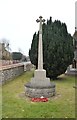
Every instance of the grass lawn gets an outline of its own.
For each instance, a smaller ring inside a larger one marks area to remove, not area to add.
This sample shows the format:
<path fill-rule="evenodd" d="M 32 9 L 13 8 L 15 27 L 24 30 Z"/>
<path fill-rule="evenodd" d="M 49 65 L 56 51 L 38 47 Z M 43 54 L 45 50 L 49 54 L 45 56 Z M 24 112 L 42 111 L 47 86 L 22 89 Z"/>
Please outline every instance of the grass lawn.
<path fill-rule="evenodd" d="M 75 89 L 73 87 L 75 84 L 75 77 L 73 77 L 62 75 L 59 78 L 59 79 L 53 81 L 56 83 L 56 96 L 50 98 L 48 102 L 31 102 L 30 99 L 23 95 L 24 93 L 24 84 L 28 82 L 32 76 L 33 74 L 33 72 L 25 72 L 24 74 L 16 78 L 12 81 L 9 82 L 4 85 L 3 84 L 2 91 L 2 118 L 75 118 Z"/>

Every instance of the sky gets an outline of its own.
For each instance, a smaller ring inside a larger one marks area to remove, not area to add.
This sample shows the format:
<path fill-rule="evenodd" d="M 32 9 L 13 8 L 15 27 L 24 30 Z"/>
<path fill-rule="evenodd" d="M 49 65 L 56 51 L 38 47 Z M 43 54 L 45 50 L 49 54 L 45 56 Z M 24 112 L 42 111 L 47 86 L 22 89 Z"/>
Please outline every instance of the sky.
<path fill-rule="evenodd" d="M 8 40 L 10 44 L 11 52 L 17 51 L 21 50 L 23 54 L 25 54 L 27 57 L 30 47 L 31 49 L 32 37 L 33 39 L 33 34 L 39 30 L 39 25 L 40 24 L 36 23 L 36 19 L 38 19 L 40 15 L 46 20 L 50 18 L 50 16 L 52 17 L 52 21 L 56 20 L 60 20 L 61 22 L 66 23 L 68 32 L 69 33 L 72 35 L 74 34 L 75 30 L 75 1 L 77 0 L 0 0 L 0 42 L 2 39 L 6 39 Z"/>

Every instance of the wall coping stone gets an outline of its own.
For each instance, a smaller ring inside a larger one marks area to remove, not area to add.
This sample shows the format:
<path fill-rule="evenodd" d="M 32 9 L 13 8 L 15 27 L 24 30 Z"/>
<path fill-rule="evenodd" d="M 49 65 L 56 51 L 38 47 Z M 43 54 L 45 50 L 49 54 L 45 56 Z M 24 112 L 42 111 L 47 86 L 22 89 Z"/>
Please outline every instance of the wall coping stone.
<path fill-rule="evenodd" d="M 24 66 L 24 64 L 22 63 L 16 63 L 18 64 L 14 64 L 3 66 L 0 67 L 0 71 L 8 69 L 13 68 L 20 66 Z"/>

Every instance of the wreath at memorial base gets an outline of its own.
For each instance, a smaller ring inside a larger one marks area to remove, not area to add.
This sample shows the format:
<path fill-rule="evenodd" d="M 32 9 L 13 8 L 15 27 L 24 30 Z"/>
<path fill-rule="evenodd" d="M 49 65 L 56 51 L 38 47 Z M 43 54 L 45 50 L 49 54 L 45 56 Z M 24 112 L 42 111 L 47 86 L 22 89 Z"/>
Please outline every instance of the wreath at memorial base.
<path fill-rule="evenodd" d="M 48 98 L 31 98 L 31 101 L 34 102 L 47 102 L 48 100 Z"/>

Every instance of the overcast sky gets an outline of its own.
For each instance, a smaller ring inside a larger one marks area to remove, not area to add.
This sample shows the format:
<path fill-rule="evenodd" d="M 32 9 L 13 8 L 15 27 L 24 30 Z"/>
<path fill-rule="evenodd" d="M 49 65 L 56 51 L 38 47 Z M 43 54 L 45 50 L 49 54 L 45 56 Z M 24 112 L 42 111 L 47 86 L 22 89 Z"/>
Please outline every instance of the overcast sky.
<path fill-rule="evenodd" d="M 39 24 L 36 23 L 36 19 L 41 15 L 43 16 L 43 18 L 47 20 L 51 16 L 53 21 L 58 19 L 59 20 L 66 23 L 68 31 L 71 35 L 73 35 L 75 30 L 75 1 L 77 0 L 0 0 L 0 41 L 3 37 L 4 38 L 8 40 L 9 40 L 10 46 L 13 52 L 14 51 L 18 51 L 19 47 L 25 55 L 29 55 L 28 54 L 29 49 L 31 46 L 33 35 L 35 31 L 37 32 L 39 28 Z"/>

